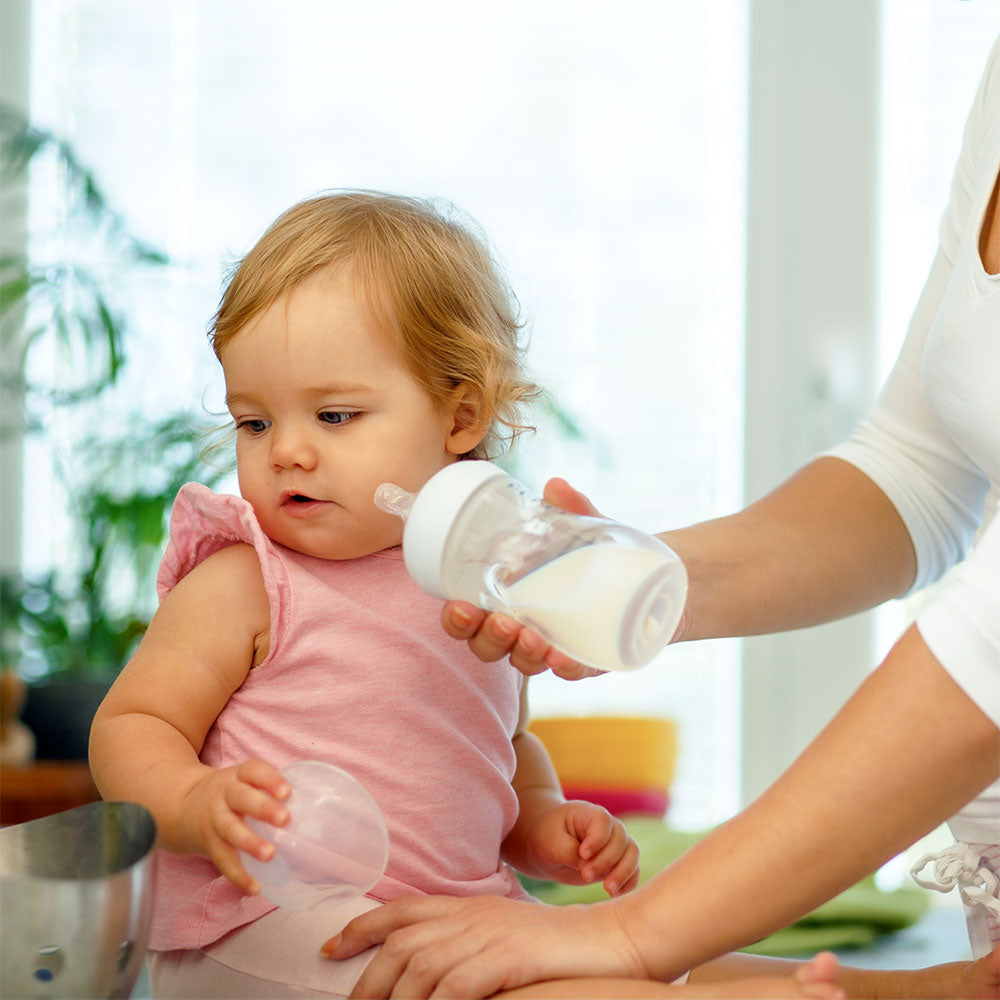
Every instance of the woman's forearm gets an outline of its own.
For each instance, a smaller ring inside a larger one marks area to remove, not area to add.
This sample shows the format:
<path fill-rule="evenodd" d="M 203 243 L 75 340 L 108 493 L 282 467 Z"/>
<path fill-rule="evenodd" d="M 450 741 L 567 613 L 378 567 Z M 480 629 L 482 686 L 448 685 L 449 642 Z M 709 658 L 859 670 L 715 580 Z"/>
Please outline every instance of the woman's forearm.
<path fill-rule="evenodd" d="M 651 973 L 659 978 L 676 976 L 685 969 L 757 940 L 793 921 L 871 872 L 959 809 L 1000 774 L 1000 732 L 933 657 L 915 628 L 911 628 L 831 723 L 776 784 L 738 816 L 706 838 L 631 897 L 617 901 L 621 919 Z"/>
<path fill-rule="evenodd" d="M 883 492 L 862 472 L 839 458 L 821 457 L 805 466 L 777 489 L 739 513 L 660 535 L 685 561 L 689 576 L 688 602 L 677 640 L 730 636 L 754 635 L 810 626 L 868 609 L 909 589 L 917 567 L 914 550 L 903 520 Z"/>

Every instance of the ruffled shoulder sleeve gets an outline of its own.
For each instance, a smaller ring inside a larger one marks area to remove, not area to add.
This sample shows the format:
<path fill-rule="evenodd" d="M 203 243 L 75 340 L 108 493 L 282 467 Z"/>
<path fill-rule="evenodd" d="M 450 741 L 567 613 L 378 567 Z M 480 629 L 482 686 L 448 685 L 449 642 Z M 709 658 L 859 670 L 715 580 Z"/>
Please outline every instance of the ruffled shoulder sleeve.
<path fill-rule="evenodd" d="M 181 488 L 173 505 L 170 521 L 170 538 L 157 575 L 157 592 L 161 600 L 185 576 L 206 559 L 222 549 L 237 543 L 252 545 L 259 557 L 270 609 L 270 653 L 274 650 L 278 637 L 282 634 L 288 608 L 289 586 L 287 571 L 274 545 L 263 532 L 249 503 L 240 497 L 226 494 L 216 494 L 201 483 L 188 483 Z"/>

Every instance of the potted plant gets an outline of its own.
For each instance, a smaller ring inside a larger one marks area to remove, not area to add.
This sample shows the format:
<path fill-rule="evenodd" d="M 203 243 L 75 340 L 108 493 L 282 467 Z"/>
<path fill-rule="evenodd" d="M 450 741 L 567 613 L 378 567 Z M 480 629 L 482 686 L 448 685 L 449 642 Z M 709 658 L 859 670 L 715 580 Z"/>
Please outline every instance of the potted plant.
<path fill-rule="evenodd" d="M 200 458 L 201 432 L 185 414 L 174 413 L 153 422 L 140 413 L 115 422 L 128 432 L 102 430 L 97 411 L 114 393 L 129 363 L 129 323 L 114 294 L 132 271 L 166 266 L 167 256 L 134 236 L 108 202 L 91 171 L 81 164 L 68 144 L 50 132 L 34 127 L 10 107 L 0 107 L 0 166 L 5 197 L 15 191 L 32 165 L 49 163 L 60 180 L 64 231 L 56 259 L 35 259 L 6 247 L 0 259 L 0 322 L 3 330 L 5 415 L 0 433 L 27 441 L 51 433 L 55 415 L 59 417 L 61 443 L 56 472 L 66 498 L 67 545 L 51 565 L 35 573 L 8 566 L 0 577 L 0 635 L 4 669 L 15 669 L 29 684 L 23 719 L 35 733 L 38 758 L 85 758 L 89 725 L 98 702 L 143 635 L 153 608 L 153 577 L 165 536 L 168 511 L 179 486 L 194 478 L 213 485 L 224 473 L 207 466 Z M 36 361 L 40 356 L 62 360 L 57 377 Z"/>

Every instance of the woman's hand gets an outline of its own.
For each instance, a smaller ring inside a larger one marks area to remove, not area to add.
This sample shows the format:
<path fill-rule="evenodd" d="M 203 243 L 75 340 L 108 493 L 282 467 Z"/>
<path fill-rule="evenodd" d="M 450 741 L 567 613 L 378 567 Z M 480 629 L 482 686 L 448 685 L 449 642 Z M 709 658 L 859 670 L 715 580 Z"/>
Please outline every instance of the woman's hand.
<path fill-rule="evenodd" d="M 486 612 L 466 602 L 454 601 L 445 604 L 441 619 L 445 631 L 454 638 L 467 642 L 472 652 L 484 662 L 493 662 L 509 655 L 511 664 L 525 675 L 531 676 L 549 669 L 562 678 L 571 680 L 600 675 L 603 671 L 583 665 L 549 645 L 541 635 L 506 615 Z M 573 513 L 594 516 L 601 516 L 588 498 L 573 488 L 564 479 L 554 478 L 546 484 L 543 496 L 548 503 Z"/>
<path fill-rule="evenodd" d="M 524 842 L 523 850 L 528 863 L 523 874 L 542 879 L 551 879 L 567 885 L 585 885 L 601 881 L 610 896 L 617 896 L 634 889 L 639 879 L 639 851 L 636 843 L 622 823 L 601 806 L 585 801 L 574 800 L 560 803 L 534 817 L 521 835 Z"/>
<path fill-rule="evenodd" d="M 553 978 L 591 976 L 651 978 L 625 928 L 639 917 L 622 915 L 620 908 L 631 896 L 612 901 L 581 906 L 551 907 L 543 904 L 489 896 L 467 898 L 424 896 L 400 898 L 350 921 L 340 934 L 323 945 L 322 954 L 335 959 L 346 959 L 374 945 L 383 944 L 352 991 L 351 997 L 448 997 L 471 998 L 490 996 L 497 991 Z"/>
<path fill-rule="evenodd" d="M 223 875 L 246 893 L 257 894 L 260 886 L 248 874 L 240 861 L 238 852 L 243 851 L 265 862 L 274 857 L 274 846 L 253 832 L 244 821 L 244 817 L 250 816 L 275 826 L 282 826 L 289 821 L 289 812 L 282 802 L 290 795 L 290 788 L 275 768 L 261 760 L 249 760 L 236 766 L 220 769 L 210 769 L 187 792 L 181 804 L 181 838 L 192 851 L 208 856 Z"/>

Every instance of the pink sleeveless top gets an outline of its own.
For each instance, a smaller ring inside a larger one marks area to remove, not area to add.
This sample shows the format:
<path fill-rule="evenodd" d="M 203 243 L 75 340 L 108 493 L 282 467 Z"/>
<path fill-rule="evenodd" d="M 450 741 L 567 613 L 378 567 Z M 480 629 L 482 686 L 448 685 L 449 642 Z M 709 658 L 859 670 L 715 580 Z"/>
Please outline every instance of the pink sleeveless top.
<path fill-rule="evenodd" d="M 499 860 L 500 845 L 515 822 L 518 806 L 511 782 L 516 762 L 511 740 L 517 724 L 522 676 L 508 664 L 482 664 L 464 645 L 446 636 L 439 623 L 441 602 L 424 594 L 410 579 L 398 548 L 346 561 L 321 560 L 278 546 L 263 534 L 247 501 L 214 493 L 197 483 L 181 489 L 171 517 L 171 539 L 157 579 L 161 597 L 202 560 L 232 543 L 251 543 L 259 555 L 270 606 L 270 650 L 225 706 L 208 733 L 200 759 L 220 768 L 257 756 L 280 768 L 297 759 L 315 759 L 335 764 L 359 779 L 380 805 L 389 829 L 390 855 L 386 873 L 368 895 L 381 901 L 413 893 L 525 895 L 513 871 Z M 202 948 L 274 908 L 267 900 L 242 894 L 205 858 L 158 851 L 151 949 Z"/>

